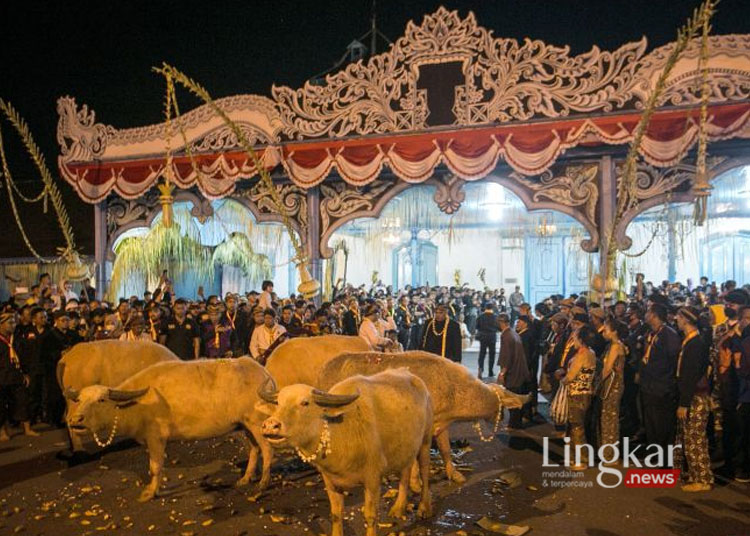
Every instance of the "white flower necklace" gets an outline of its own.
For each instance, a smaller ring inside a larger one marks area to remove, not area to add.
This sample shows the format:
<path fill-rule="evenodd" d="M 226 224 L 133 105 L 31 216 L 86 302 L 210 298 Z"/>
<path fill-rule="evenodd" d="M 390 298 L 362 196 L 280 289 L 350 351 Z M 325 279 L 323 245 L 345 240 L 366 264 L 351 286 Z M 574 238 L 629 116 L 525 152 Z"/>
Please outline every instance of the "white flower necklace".
<path fill-rule="evenodd" d="M 101 441 L 96 433 L 96 431 L 92 429 L 91 431 L 95 442 L 98 446 L 103 448 L 109 446 L 113 441 L 115 437 L 117 430 L 119 417 L 119 413 L 116 412 L 114 419 L 113 426 L 108 437 L 106 441 Z"/>
<path fill-rule="evenodd" d="M 327 421 L 323 420 L 323 428 L 316 451 L 311 455 L 307 455 L 299 448 L 295 447 L 296 453 L 304 463 L 310 463 L 316 460 L 320 454 L 324 458 L 332 453 L 331 446 L 331 439 L 329 426 Z"/>
<path fill-rule="evenodd" d="M 483 436 L 481 425 L 479 421 L 474 422 L 474 427 L 478 434 L 480 441 L 485 442 L 491 442 L 495 437 L 499 428 L 499 425 L 501 420 L 503 407 L 502 402 L 500 395 L 498 391 L 493 389 L 493 391 L 496 396 L 498 400 L 498 408 L 497 413 L 495 417 L 493 431 L 488 437 Z"/>

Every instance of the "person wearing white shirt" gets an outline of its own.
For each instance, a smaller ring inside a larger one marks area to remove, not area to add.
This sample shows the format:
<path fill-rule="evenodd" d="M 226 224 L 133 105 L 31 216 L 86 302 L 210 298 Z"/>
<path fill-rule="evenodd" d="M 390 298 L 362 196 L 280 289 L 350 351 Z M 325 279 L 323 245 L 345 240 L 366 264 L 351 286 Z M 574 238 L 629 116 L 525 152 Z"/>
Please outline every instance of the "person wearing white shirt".
<path fill-rule="evenodd" d="M 364 317 L 359 329 L 359 336 L 363 338 L 370 346 L 374 350 L 381 350 L 386 347 L 390 347 L 391 341 L 380 334 L 377 324 L 380 314 L 379 308 L 375 305 L 370 305 L 365 311 Z"/>
<path fill-rule="evenodd" d="M 138 316 L 131 322 L 129 330 L 122 333 L 119 337 L 119 341 L 152 341 L 151 334 L 145 331 L 145 322 L 142 316 Z"/>
<path fill-rule="evenodd" d="M 274 288 L 273 281 L 267 280 L 262 282 L 262 292 L 260 295 L 258 304 L 264 311 L 272 308 L 272 295 Z"/>
<path fill-rule="evenodd" d="M 72 290 L 73 286 L 71 282 L 67 280 L 62 280 L 60 287 L 62 294 L 65 298 L 66 302 L 70 302 L 72 300 L 76 300 L 77 303 L 79 297 L 77 293 Z"/>
<path fill-rule="evenodd" d="M 271 308 L 267 308 L 263 314 L 263 324 L 256 327 L 253 331 L 250 343 L 250 355 L 255 359 L 259 361 L 263 360 L 268 356 L 263 356 L 279 337 L 286 333 L 286 329 L 276 323 L 276 314 L 275 310 Z"/>

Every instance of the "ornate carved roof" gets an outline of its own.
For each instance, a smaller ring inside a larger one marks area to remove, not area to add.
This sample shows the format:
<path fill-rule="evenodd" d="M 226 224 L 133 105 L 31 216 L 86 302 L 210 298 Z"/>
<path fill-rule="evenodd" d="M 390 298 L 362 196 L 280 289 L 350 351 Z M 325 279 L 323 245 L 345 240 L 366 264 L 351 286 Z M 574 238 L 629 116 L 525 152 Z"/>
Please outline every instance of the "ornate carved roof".
<path fill-rule="evenodd" d="M 636 119 L 668 57 L 672 44 L 647 52 L 646 40 L 626 44 L 611 52 L 595 47 L 581 55 L 571 55 L 568 47 L 548 45 L 539 40 L 498 38 L 478 24 L 472 12 L 465 17 L 441 7 L 418 24 L 410 21 L 405 32 L 387 52 L 352 64 L 325 79 L 322 85 L 305 84 L 302 88 L 272 87 L 271 98 L 245 94 L 216 101 L 261 146 L 266 146 L 264 164 L 272 167 L 282 164 L 294 182 L 306 188 L 321 181 L 333 168 L 353 184 L 373 180 L 385 164 L 404 180 L 423 181 L 425 172 L 403 171 L 427 157 L 430 164 L 451 163 L 450 148 L 462 142 L 445 138 L 444 132 L 489 131 L 483 146 L 492 148 L 484 163 L 494 165 L 500 157 L 521 174 L 541 174 L 565 149 L 583 143 L 628 143 Z M 64 175 L 88 201 L 100 199 L 113 189 L 125 197 L 140 195 L 160 174 L 158 162 L 167 143 L 163 124 L 122 130 L 96 123 L 94 113 L 84 105 L 79 109 L 70 96 L 58 100 L 58 138 L 61 148 L 60 165 Z M 237 140 L 206 105 L 184 114 L 180 120 L 192 150 L 205 156 L 203 163 L 210 168 L 213 185 L 185 170 L 181 186 L 196 184 L 209 196 L 219 197 L 231 191 L 235 179 L 252 175 L 255 169 L 237 153 Z M 724 35 L 710 38 L 709 76 L 712 107 L 750 103 L 750 35 Z M 661 103 L 665 107 L 693 107 L 697 104 L 698 78 L 698 42 L 692 44 L 673 70 Z M 672 128 L 682 132 L 666 140 L 654 133 L 651 144 L 668 141 L 672 148 L 669 155 L 648 160 L 655 165 L 676 160 L 694 141 L 694 114 L 689 108 Z M 421 135 L 436 149 L 419 160 L 392 149 L 398 138 Z M 745 109 L 712 131 L 715 137 L 747 136 Z M 470 174 L 453 160 L 454 171 L 467 180 L 489 172 L 481 164 Z M 536 140 L 547 137 L 550 142 L 539 145 L 520 126 L 536 124 Z M 172 148 L 184 149 L 183 139 L 177 132 L 169 142 Z M 626 118 L 603 127 L 600 116 Z M 361 144 L 368 139 L 378 140 L 365 150 Z M 541 134 L 538 122 L 551 125 Z M 721 131 L 731 122 L 731 131 Z"/>

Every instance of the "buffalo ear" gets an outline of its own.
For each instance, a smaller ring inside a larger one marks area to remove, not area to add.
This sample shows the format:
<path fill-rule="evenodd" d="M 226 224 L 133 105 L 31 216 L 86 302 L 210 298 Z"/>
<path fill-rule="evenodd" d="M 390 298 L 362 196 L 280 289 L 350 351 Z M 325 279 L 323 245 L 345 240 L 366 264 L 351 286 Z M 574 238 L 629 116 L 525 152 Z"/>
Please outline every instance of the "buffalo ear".
<path fill-rule="evenodd" d="M 328 407 L 323 409 L 323 415 L 326 420 L 332 422 L 340 422 L 343 420 L 343 416 L 354 406 L 350 404 L 345 406 L 335 407 Z"/>
<path fill-rule="evenodd" d="M 254 408 L 256 412 L 266 417 L 270 417 L 275 411 L 278 406 L 261 400 L 260 400 L 255 403 Z"/>

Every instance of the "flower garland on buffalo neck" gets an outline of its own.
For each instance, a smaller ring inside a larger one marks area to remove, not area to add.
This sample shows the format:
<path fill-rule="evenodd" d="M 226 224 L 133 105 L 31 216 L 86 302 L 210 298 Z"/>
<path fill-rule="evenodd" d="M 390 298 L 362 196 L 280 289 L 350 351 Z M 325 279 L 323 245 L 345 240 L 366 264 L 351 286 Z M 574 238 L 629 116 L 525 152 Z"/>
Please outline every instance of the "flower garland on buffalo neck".
<path fill-rule="evenodd" d="M 501 419 L 503 410 L 502 400 L 498 391 L 493 389 L 493 391 L 496 396 L 498 400 L 498 409 L 495 418 L 494 422 L 493 431 L 490 436 L 486 437 L 484 436 L 482 431 L 480 422 L 476 421 L 473 425 L 478 434 L 480 441 L 485 442 L 491 442 L 495 437 L 497 433 Z"/>
<path fill-rule="evenodd" d="M 119 413 L 116 411 L 113 423 L 113 426 L 106 441 L 101 441 L 98 436 L 95 430 L 92 429 L 91 432 L 95 442 L 99 447 L 104 448 L 109 446 L 113 441 L 115 437 L 117 430 L 119 418 Z"/>
<path fill-rule="evenodd" d="M 295 446 L 295 451 L 301 460 L 306 463 L 310 463 L 316 461 L 319 455 L 324 458 L 332 453 L 331 444 L 331 439 L 329 426 L 327 421 L 324 418 L 323 423 L 323 429 L 320 436 L 318 445 L 315 451 L 312 455 L 307 455 L 299 448 Z"/>
<path fill-rule="evenodd" d="M 432 330 L 433 334 L 437 337 L 441 338 L 441 356 L 445 358 L 446 346 L 447 330 L 450 319 L 446 317 L 442 331 L 443 332 L 438 332 L 435 328 L 435 320 L 434 318 L 431 320 L 427 330 L 425 330 L 425 335 L 423 341 L 423 348 L 426 344 L 426 341 L 429 330 Z"/>

